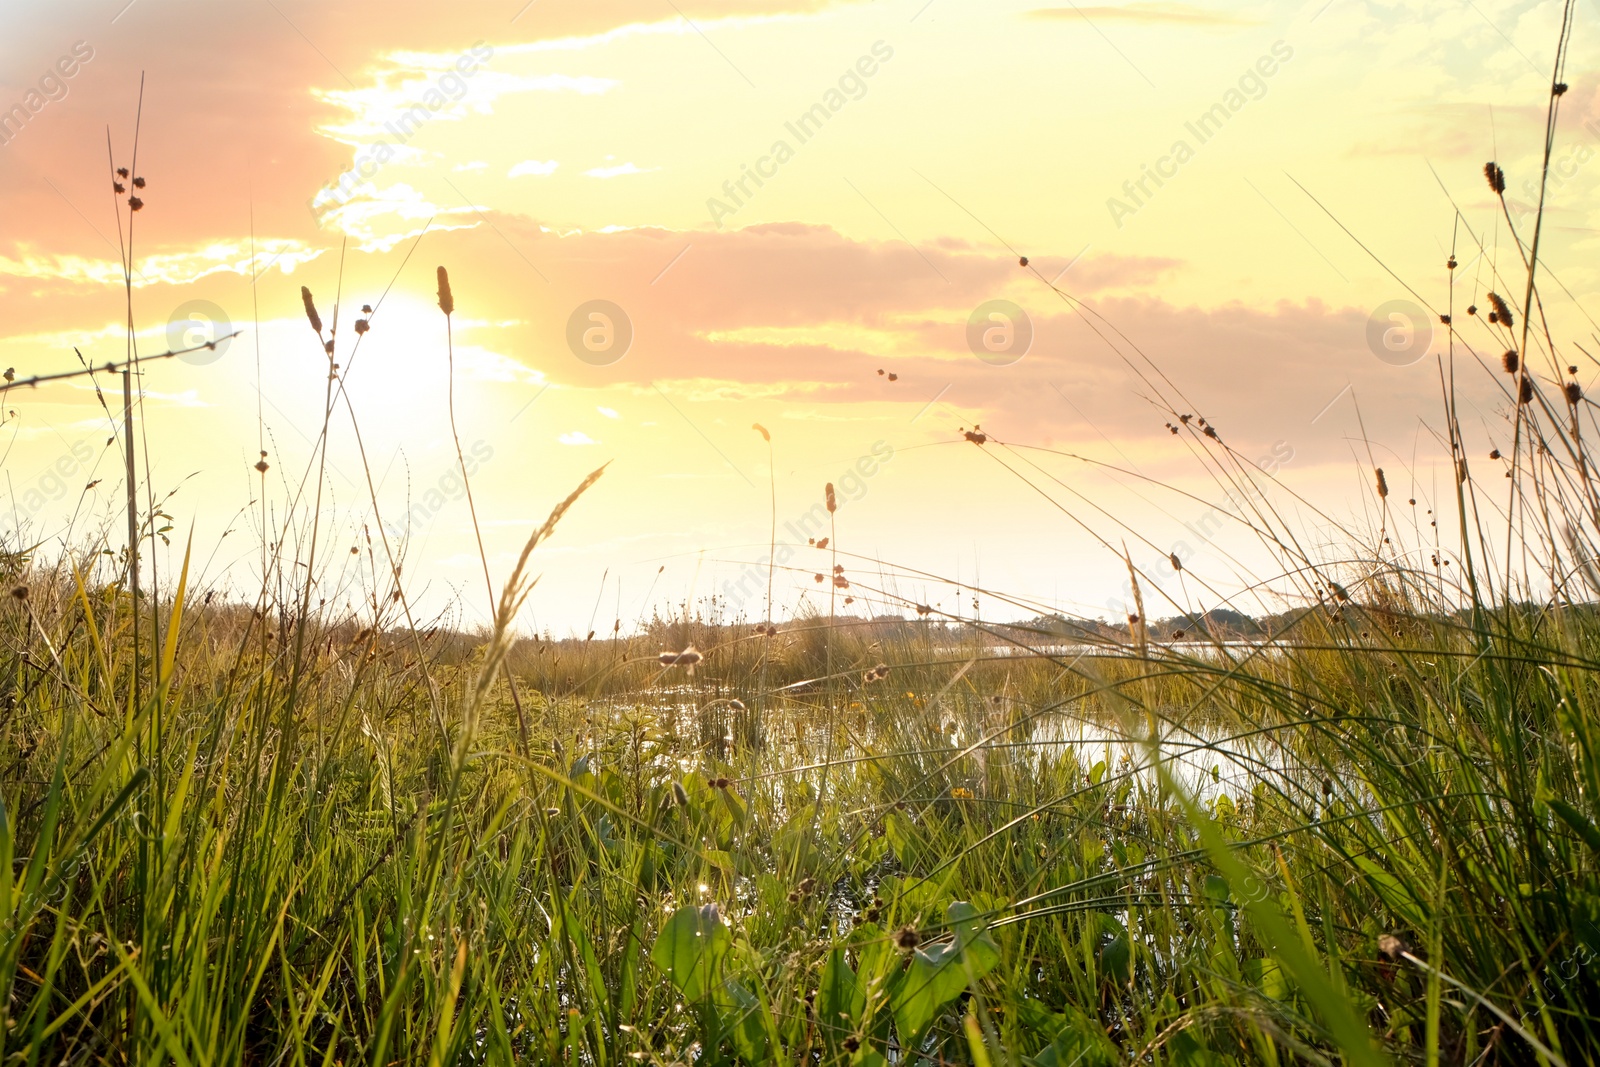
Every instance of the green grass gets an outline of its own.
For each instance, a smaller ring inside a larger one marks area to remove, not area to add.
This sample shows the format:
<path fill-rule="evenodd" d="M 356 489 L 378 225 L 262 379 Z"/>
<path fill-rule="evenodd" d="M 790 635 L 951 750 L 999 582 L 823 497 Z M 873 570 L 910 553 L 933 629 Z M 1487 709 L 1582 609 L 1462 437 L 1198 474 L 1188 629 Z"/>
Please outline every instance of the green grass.
<path fill-rule="evenodd" d="M 942 1063 L 1060 1067 L 1124 1064 L 1580 1064 L 1600 1059 L 1600 588 L 1594 404 L 1563 386 L 1564 353 L 1549 336 L 1478 320 L 1453 331 L 1440 370 L 1443 440 L 1462 475 L 1431 521 L 1400 509 L 1374 471 L 1373 528 L 1358 530 L 1312 510 L 1232 450 L 1125 337 L 1120 349 L 1277 568 L 1261 579 L 1247 643 L 1193 614 L 1132 565 L 1125 541 L 1165 550 L 1098 513 L 1044 466 L 1082 460 L 974 434 L 969 443 L 1081 524 L 1132 577 L 1137 607 L 1125 626 L 1059 619 L 987 589 L 1025 622 L 990 626 L 920 610 L 830 537 L 857 597 L 911 614 L 903 624 L 812 614 L 771 633 L 706 605 L 597 640 L 518 640 L 514 624 L 558 519 L 607 487 L 587 480 L 535 534 L 502 587 L 483 568 L 496 619 L 482 635 L 427 629 L 415 620 L 390 542 L 364 544 L 371 610 L 358 618 L 313 608 L 307 575 L 335 573 L 319 518 L 325 450 L 283 501 L 261 556 L 261 594 L 245 605 L 187 589 L 188 566 L 152 596 L 122 543 L 105 534 L 48 559 L 27 542 L 6 546 L 0 632 L 0 1063 L 13 1064 Z M 1530 352 L 1512 377 L 1479 359 L 1506 399 L 1514 448 L 1481 482 L 1455 419 L 1455 373 L 1477 359 L 1479 347 Z M 131 540 L 164 537 L 171 521 L 138 487 L 128 452 Z M 323 445 L 344 383 L 327 380 Z M 703 656 L 692 668 L 657 658 L 693 645 Z M 1190 594 L 1240 606 L 1186 572 Z M 1536 290 L 1537 237 L 1530 244 L 1525 320 Z"/>

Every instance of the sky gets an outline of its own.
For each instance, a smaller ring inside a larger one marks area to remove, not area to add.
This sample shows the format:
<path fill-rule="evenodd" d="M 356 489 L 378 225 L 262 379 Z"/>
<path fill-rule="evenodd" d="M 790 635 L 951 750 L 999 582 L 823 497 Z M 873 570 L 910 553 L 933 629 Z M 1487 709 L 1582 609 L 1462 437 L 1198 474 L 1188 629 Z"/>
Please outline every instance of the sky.
<path fill-rule="evenodd" d="M 1122 543 L 1160 593 L 1151 615 L 1207 606 L 1273 572 L 1197 456 L 1209 440 L 1166 428 L 1180 412 L 1205 416 L 1228 446 L 1280 482 L 1285 511 L 1317 550 L 1347 555 L 1348 530 L 1375 530 L 1374 464 L 1421 513 L 1450 494 L 1440 406 L 1438 313 L 1455 308 L 1457 388 L 1473 461 L 1507 438 L 1500 332 L 1460 310 L 1522 276 L 1510 226 L 1529 237 L 1562 6 L 1550 1 L 1077 4 L 1047 0 L 481 0 L 445 5 L 293 0 L 7 0 L 0 10 L 0 357 L 21 378 L 124 357 L 129 323 L 119 249 L 132 238 L 134 339 L 145 356 L 238 332 L 224 346 L 145 366 L 139 412 L 141 485 L 171 528 L 155 562 L 167 575 L 192 534 L 198 580 L 247 601 L 260 583 L 262 525 L 318 523 L 321 592 L 336 607 L 370 595 L 369 544 L 404 544 L 403 582 L 417 603 L 473 627 L 489 614 L 478 536 L 497 588 L 533 527 L 593 468 L 610 466 L 537 557 L 542 580 L 520 624 L 559 633 L 611 630 L 715 596 L 724 614 L 763 618 L 774 516 L 780 542 L 773 618 L 828 606 L 830 555 L 804 543 L 828 535 L 855 584 L 832 608 L 869 615 L 927 602 L 952 615 L 1013 618 L 1037 608 L 1115 619 L 1124 609 Z M 99 535 L 121 548 L 120 380 L 80 378 L 6 393 L 0 452 L 10 503 L 0 530 L 47 555 Z M 1577 5 L 1540 246 L 1557 357 L 1592 385 L 1596 244 L 1600 2 Z M 330 364 L 302 309 L 301 286 L 340 333 L 320 506 L 315 471 Z M 111 188 L 116 165 L 145 180 L 136 215 Z M 1491 158 L 1506 170 L 1509 222 L 1481 175 Z M 447 267 L 456 305 L 448 321 L 436 303 L 436 268 Z M 824 533 L 814 511 L 831 481 L 841 505 Z M 1182 545 L 1184 576 L 1163 560 Z"/>

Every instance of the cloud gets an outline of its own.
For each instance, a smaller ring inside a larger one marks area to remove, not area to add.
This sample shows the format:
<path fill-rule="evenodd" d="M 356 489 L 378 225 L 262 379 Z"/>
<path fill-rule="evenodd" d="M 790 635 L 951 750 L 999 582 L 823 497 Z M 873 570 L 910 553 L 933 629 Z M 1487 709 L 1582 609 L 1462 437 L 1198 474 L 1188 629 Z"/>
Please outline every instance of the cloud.
<path fill-rule="evenodd" d="M 1118 6 L 1090 6 L 1036 9 L 1028 12 L 1028 17 L 1038 19 L 1082 19 L 1092 24 L 1097 21 L 1125 22 L 1146 25 L 1173 25 L 1221 27 L 1263 25 L 1261 20 L 1244 18 L 1224 12 L 1177 3 L 1135 2 Z"/>
<path fill-rule="evenodd" d="M 537 160 L 527 160 L 513 165 L 508 172 L 507 177 L 513 178 L 526 175 L 546 176 L 551 174 L 558 168 L 559 164 L 556 160 L 541 161 Z"/>

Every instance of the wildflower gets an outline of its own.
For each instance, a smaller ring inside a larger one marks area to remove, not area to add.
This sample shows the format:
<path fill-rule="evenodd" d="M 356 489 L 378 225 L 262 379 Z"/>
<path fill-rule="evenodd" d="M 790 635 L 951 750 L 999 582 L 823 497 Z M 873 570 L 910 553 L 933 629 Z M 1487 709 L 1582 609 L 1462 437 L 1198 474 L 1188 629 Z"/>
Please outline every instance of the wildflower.
<path fill-rule="evenodd" d="M 1517 372 L 1519 365 L 1519 359 L 1518 352 L 1514 349 L 1506 351 L 1502 358 L 1502 365 L 1505 372 L 1513 374 Z"/>
<path fill-rule="evenodd" d="M 323 325 L 314 303 L 314 299 L 307 286 L 301 286 L 302 301 L 310 324 L 317 335 L 321 337 Z"/>
<path fill-rule="evenodd" d="M 841 1047 L 847 1052 L 852 1054 L 860 1049 L 860 1039 L 852 1035 L 845 1038 L 841 1043 Z"/>
<path fill-rule="evenodd" d="M 961 800 L 969 800 L 974 798 L 974 793 L 969 789 L 962 787 L 952 788 L 950 795 L 952 799 Z"/>
<path fill-rule="evenodd" d="M 445 267 L 441 266 L 437 268 L 438 294 L 438 304 L 441 310 L 448 316 L 453 315 L 454 305 L 453 297 L 447 272 Z"/>

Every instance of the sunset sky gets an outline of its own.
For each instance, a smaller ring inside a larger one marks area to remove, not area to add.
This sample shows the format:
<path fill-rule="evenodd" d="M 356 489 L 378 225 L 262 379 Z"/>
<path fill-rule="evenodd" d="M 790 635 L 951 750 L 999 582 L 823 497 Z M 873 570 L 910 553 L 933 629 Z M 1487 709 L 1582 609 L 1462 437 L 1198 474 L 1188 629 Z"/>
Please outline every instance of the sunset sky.
<path fill-rule="evenodd" d="M 268 452 L 267 510 L 275 522 L 295 495 L 320 428 L 328 364 L 300 306 L 304 284 L 330 323 L 340 294 L 338 358 L 348 399 L 332 416 L 322 514 L 329 600 L 361 598 L 349 554 L 364 524 L 378 536 L 366 466 L 389 534 L 409 540 L 404 580 L 419 602 L 480 624 L 488 602 L 447 418 L 447 324 L 434 299 L 437 266 L 453 280 L 457 420 L 494 581 L 503 580 L 531 528 L 593 467 L 611 465 L 545 550 L 525 625 L 583 633 L 717 593 L 759 619 L 767 591 L 744 566 L 766 555 L 774 473 L 780 538 L 837 484 L 837 545 L 861 592 L 853 611 L 904 611 L 880 594 L 879 559 L 899 596 L 970 615 L 973 598 L 916 572 L 978 584 L 1077 614 L 1112 617 L 1127 570 L 1080 520 L 1154 572 L 1171 546 L 1187 538 L 1195 578 L 1232 589 L 1259 559 L 1232 526 L 1203 541 L 1189 531 L 1223 498 L 1161 400 L 1208 418 L 1226 442 L 1337 520 L 1370 530 L 1375 503 L 1365 436 L 1397 497 L 1442 500 L 1448 486 L 1434 346 L 1382 360 L 1369 345 L 1369 319 L 1391 300 L 1451 305 L 1446 259 L 1454 241 L 1461 415 L 1477 464 L 1504 438 L 1502 385 L 1464 346 L 1493 363 L 1505 345 L 1462 309 L 1522 270 L 1482 164 L 1501 163 L 1515 208 L 1533 201 L 1561 6 L 1548 0 L 1225 4 L 1027 0 L 502 0 L 438 4 L 246 0 L 4 1 L 0 18 L 0 363 L 23 377 L 124 356 L 125 309 L 108 153 L 147 181 L 134 229 L 134 315 L 141 353 L 207 334 L 218 311 L 240 333 L 215 360 L 167 360 L 146 369 L 142 415 L 152 487 L 180 544 L 191 528 L 204 581 L 247 599 L 259 579 L 260 449 Z M 11 503 L 1 526 L 55 550 L 104 527 L 118 549 L 121 456 L 90 381 L 10 391 L 0 441 Z M 1542 245 L 1552 331 L 1592 351 L 1600 211 L 1600 2 L 1577 9 Z M 1028 350 L 973 351 L 969 318 L 991 300 L 1020 307 Z M 818 601 L 826 555 L 802 548 L 777 579 L 778 618 Z M 1341 535 L 1303 506 L 1299 527 L 1336 555 Z M 962 439 L 978 423 L 1015 451 Z M 1565 345 L 1587 386 L 1600 365 Z M 360 305 L 379 305 L 352 357 Z M 131 158 L 141 73 L 145 86 L 137 164 Z M 986 596 L 985 618 L 1025 614 Z M 1123 473 L 1020 445 L 1088 456 Z"/>

